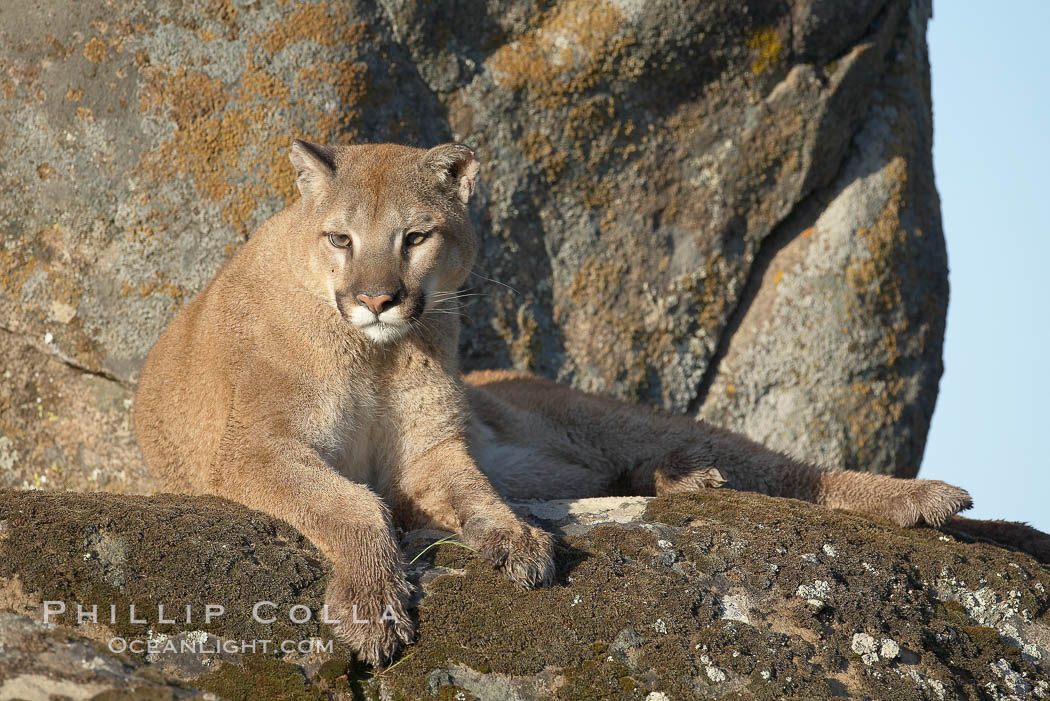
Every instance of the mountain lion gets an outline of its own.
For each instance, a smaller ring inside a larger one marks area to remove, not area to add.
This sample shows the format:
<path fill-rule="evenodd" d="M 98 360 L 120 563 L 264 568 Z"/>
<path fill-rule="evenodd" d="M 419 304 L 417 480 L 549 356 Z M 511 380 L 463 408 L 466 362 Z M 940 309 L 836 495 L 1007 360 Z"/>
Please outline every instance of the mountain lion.
<path fill-rule="evenodd" d="M 822 469 L 801 463 L 705 423 L 586 394 L 521 372 L 482 371 L 461 378 L 457 356 L 459 320 L 448 308 L 474 264 L 478 241 L 466 211 L 480 165 L 471 150 L 457 143 L 425 150 L 392 145 L 324 147 L 296 140 L 290 153 L 301 198 L 266 221 L 217 275 L 168 325 L 145 362 L 136 398 L 136 434 L 145 459 L 162 486 L 177 492 L 220 495 L 288 521 L 317 545 L 335 566 L 325 599 L 337 633 L 365 662 L 384 663 L 413 635 L 413 622 L 405 609 L 409 591 L 393 526 L 454 530 L 486 560 L 523 588 L 549 584 L 554 576 L 551 536 L 519 519 L 504 498 L 577 498 L 619 493 L 658 495 L 718 486 L 792 497 L 866 514 L 900 526 L 938 525 L 972 503 L 966 491 L 944 483 Z"/>

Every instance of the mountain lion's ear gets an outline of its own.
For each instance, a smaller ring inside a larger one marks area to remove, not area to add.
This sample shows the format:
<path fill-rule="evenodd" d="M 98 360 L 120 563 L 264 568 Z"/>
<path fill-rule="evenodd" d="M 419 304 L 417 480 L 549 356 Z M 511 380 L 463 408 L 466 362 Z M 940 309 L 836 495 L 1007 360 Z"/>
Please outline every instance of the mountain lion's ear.
<path fill-rule="evenodd" d="M 296 183 L 300 193 L 304 197 L 310 197 L 320 192 L 332 177 L 335 171 L 335 151 L 331 148 L 296 139 L 293 143 L 289 155 L 290 160 L 296 171 Z"/>
<path fill-rule="evenodd" d="M 432 148 L 424 157 L 424 166 L 437 176 L 440 182 L 452 186 L 461 202 L 466 204 L 474 191 L 475 181 L 480 165 L 473 151 L 465 145 L 458 143 L 449 143 Z"/>

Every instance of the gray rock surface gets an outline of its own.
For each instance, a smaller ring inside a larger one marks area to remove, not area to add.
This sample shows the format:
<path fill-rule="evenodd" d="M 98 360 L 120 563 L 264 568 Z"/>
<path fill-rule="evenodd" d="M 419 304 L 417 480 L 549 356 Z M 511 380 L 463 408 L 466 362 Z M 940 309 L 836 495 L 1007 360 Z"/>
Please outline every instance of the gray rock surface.
<path fill-rule="evenodd" d="M 149 673 L 147 666 L 109 653 L 97 642 L 64 628 L 15 614 L 0 612 L 0 699 L 17 699 L 21 701 L 49 701 L 54 698 L 82 700 L 117 690 L 133 689 L 154 699 L 204 699 L 203 693 L 176 685 Z"/>
<path fill-rule="evenodd" d="M 298 625 L 289 621 L 292 606 L 318 613 L 329 571 L 312 546 L 285 524 L 223 500 L 0 490 L 0 698 L 13 689 L 29 700 L 51 693 L 73 698 L 124 698 L 333 699 L 384 698 L 570 699 L 819 698 L 937 699 L 1050 698 L 1050 536 L 1016 526 L 1026 537 L 1001 547 L 966 534 L 991 530 L 1009 537 L 1010 525 L 954 519 L 945 530 L 885 528 L 859 517 L 789 500 L 719 489 L 665 498 L 622 498 L 515 504 L 518 512 L 557 534 L 557 581 L 550 588 L 522 592 L 460 546 L 427 547 L 448 533 L 412 531 L 401 542 L 417 588 L 418 639 L 393 666 L 375 671 L 352 665 L 315 617 Z M 274 622 L 253 621 L 250 612 L 255 601 L 273 602 Z M 76 605 L 99 605 L 99 621 L 77 623 Z M 67 611 L 42 623 L 44 601 L 64 601 Z M 113 640 L 152 642 L 150 650 L 124 651 Z M 223 615 L 203 621 L 206 604 L 225 606 Z M 1010 548 L 1013 544 L 1040 553 L 1041 559 Z M 284 639 L 306 648 L 277 649 Z M 111 623 L 108 604 L 118 607 Z"/>
<path fill-rule="evenodd" d="M 699 415 L 801 459 L 837 466 L 912 476 L 921 459 L 941 369 L 940 351 L 948 293 L 945 255 L 931 161 L 932 131 L 923 18 L 914 6 L 904 20 L 906 30 L 895 45 L 888 69 L 870 98 L 870 105 L 836 178 L 795 209 L 766 242 L 753 268 L 752 279 L 721 346 L 719 361 Z"/>
<path fill-rule="evenodd" d="M 814 461 L 901 475 L 916 473 L 935 397 L 947 293 L 943 242 L 931 172 L 924 0 L 693 2 L 588 1 L 455 3 L 203 0 L 111 3 L 10 0 L 0 8 L 0 362 L 0 484 L 148 492 L 149 479 L 135 456 L 128 416 L 137 369 L 163 326 L 259 224 L 294 195 L 286 153 L 292 137 L 345 142 L 387 140 L 427 144 L 458 137 L 475 145 L 485 168 L 475 214 L 484 242 L 462 344 L 466 367 L 514 366 L 533 369 L 583 388 L 707 417 Z"/>

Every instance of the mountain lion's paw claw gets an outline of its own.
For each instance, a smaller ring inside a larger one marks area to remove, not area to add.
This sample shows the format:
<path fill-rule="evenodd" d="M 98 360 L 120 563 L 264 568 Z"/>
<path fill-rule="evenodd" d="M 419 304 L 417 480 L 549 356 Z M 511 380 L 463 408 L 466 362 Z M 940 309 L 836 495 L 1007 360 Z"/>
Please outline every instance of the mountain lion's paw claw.
<path fill-rule="evenodd" d="M 348 646 L 357 658 L 375 667 L 390 662 L 402 647 L 411 642 L 414 632 L 414 623 L 406 611 L 410 588 L 401 572 L 391 576 L 389 580 L 378 584 L 364 581 L 351 574 L 334 576 L 326 592 L 327 619 L 340 621 L 332 624 L 336 636 Z"/>
<path fill-rule="evenodd" d="M 539 586 L 549 586 L 553 581 L 555 569 L 552 556 L 553 540 L 549 533 L 537 528 L 527 526 L 525 531 L 511 538 L 508 544 L 509 551 L 502 570 L 511 580 L 527 588 Z"/>
<path fill-rule="evenodd" d="M 537 586 L 548 586 L 553 582 L 555 569 L 552 556 L 553 540 L 550 534 L 542 530 L 520 522 L 505 526 L 489 526 L 487 521 L 475 518 L 469 522 L 463 531 L 469 542 L 478 548 L 480 556 L 491 563 L 511 580 L 525 588 L 533 588 Z"/>

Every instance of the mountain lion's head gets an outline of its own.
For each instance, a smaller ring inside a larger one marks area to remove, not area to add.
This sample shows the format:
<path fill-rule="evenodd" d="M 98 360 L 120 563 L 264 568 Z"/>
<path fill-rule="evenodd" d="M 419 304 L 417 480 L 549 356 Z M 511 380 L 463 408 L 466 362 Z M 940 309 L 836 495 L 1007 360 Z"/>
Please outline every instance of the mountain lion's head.
<path fill-rule="evenodd" d="M 462 144 L 446 144 L 427 150 L 395 145 L 321 146 L 296 139 L 290 153 L 300 195 L 297 239 L 306 244 L 310 291 L 325 298 L 345 320 L 378 344 L 396 339 L 408 331 L 413 323 L 458 289 L 473 266 L 478 242 L 466 212 L 479 164 L 471 150 Z"/>

